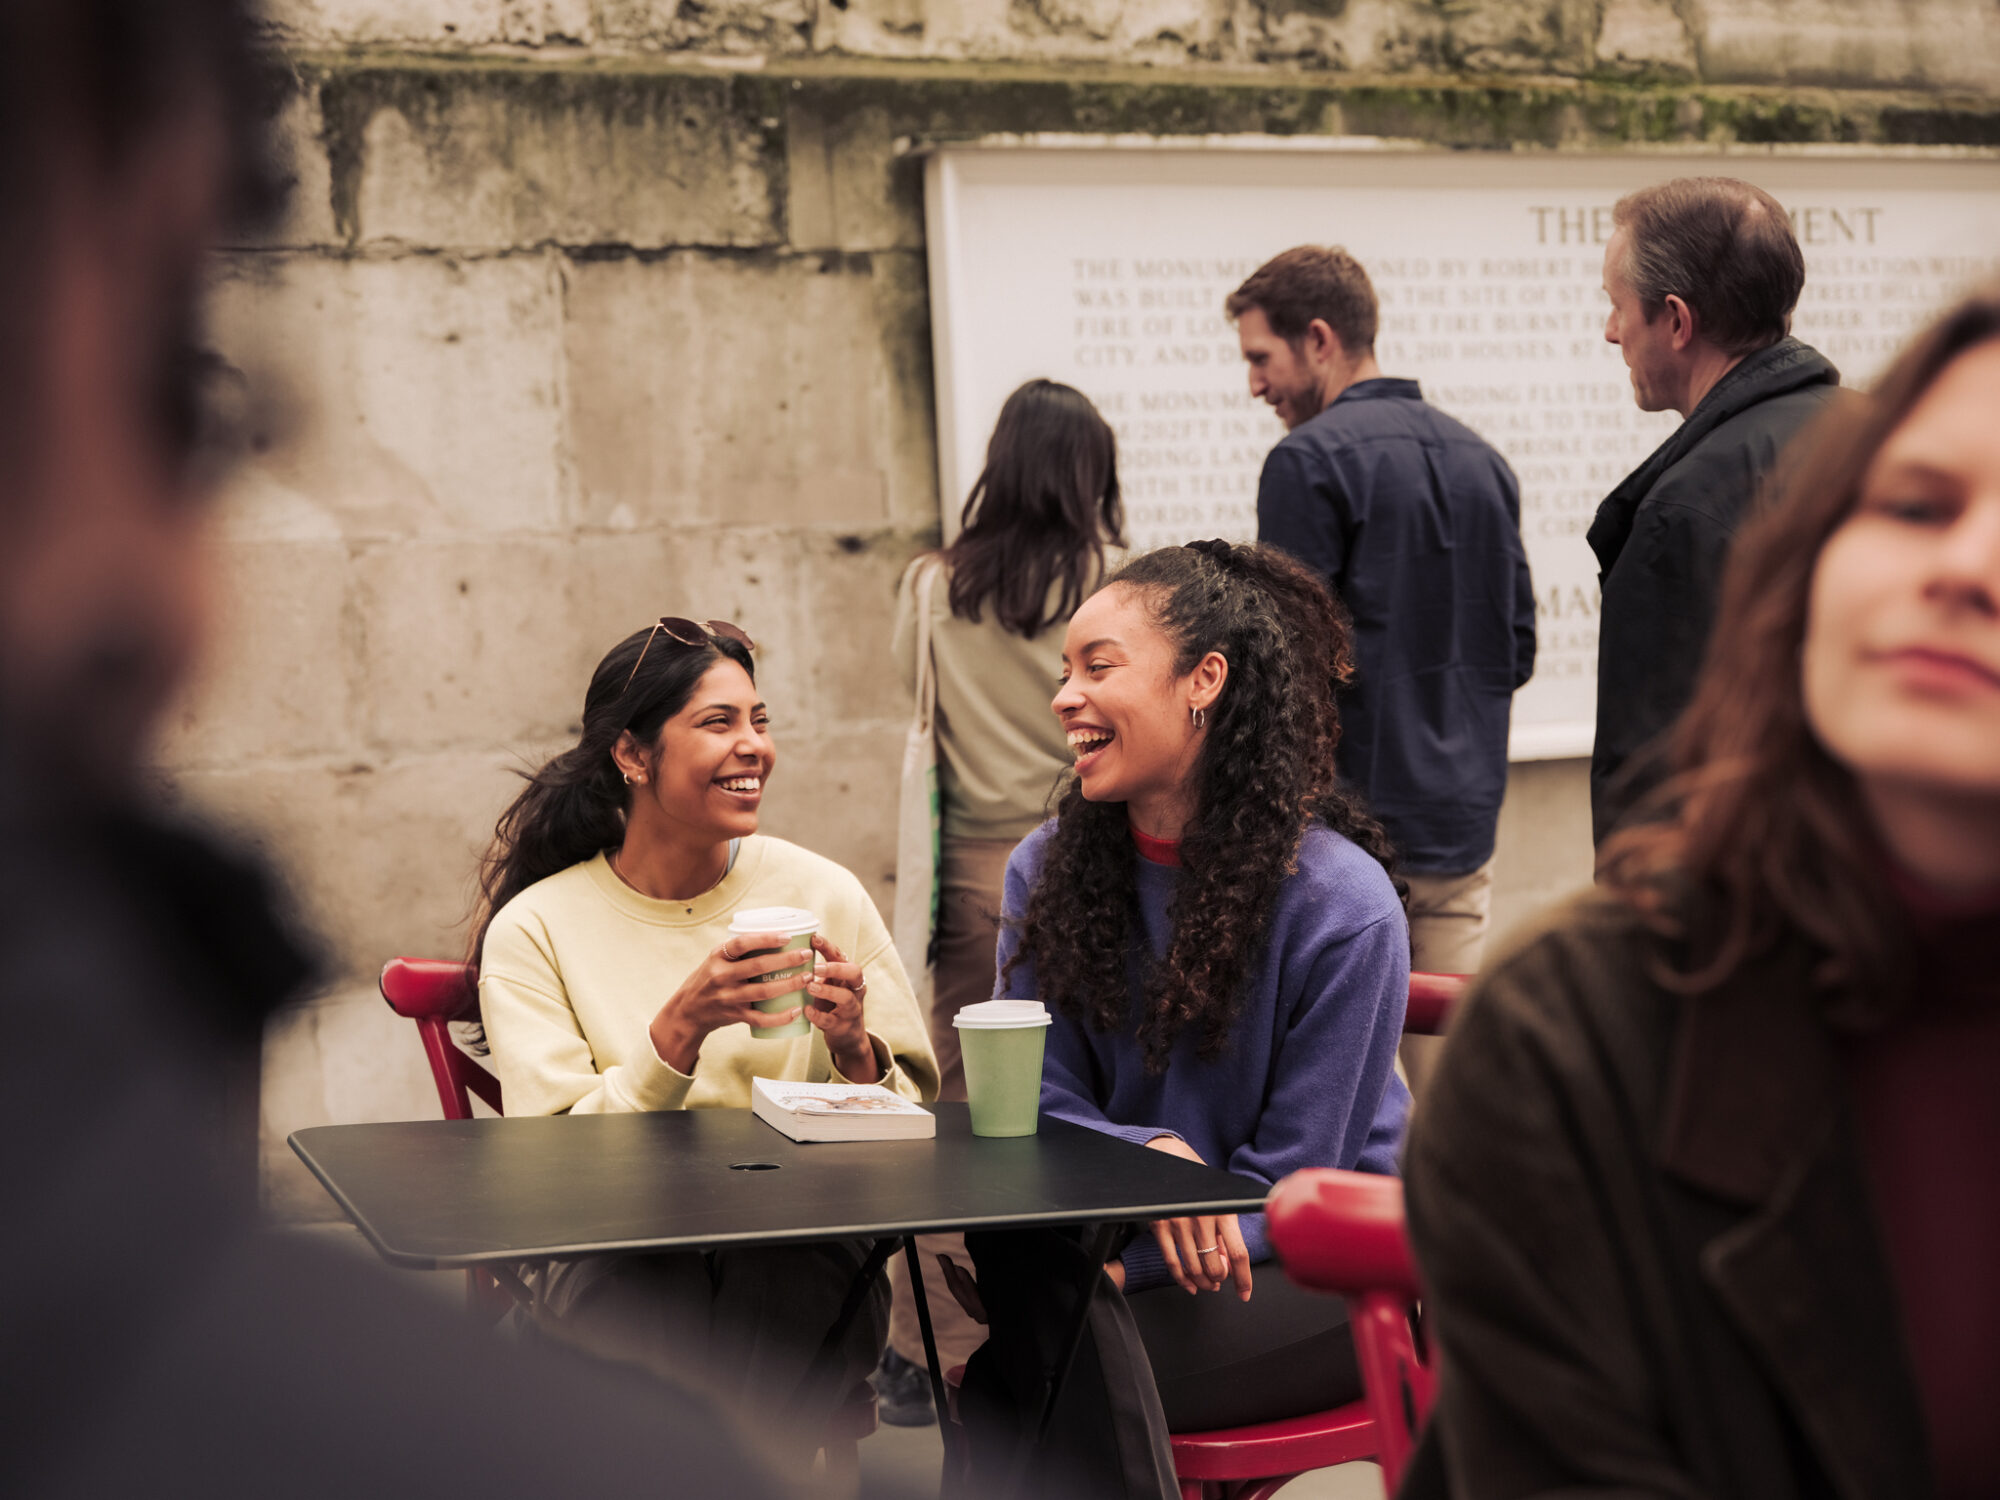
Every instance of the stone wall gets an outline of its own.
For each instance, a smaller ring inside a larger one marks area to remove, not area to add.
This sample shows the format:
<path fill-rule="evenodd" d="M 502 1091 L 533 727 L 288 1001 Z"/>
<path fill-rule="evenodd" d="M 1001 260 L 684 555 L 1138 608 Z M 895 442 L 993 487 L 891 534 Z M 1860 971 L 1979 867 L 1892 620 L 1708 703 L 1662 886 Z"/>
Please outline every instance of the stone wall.
<path fill-rule="evenodd" d="M 938 511 L 919 164 L 912 143 L 1015 131 L 1376 134 L 1482 148 L 1805 141 L 1992 144 L 2000 138 L 2000 43 L 1983 4 L 1776 0 L 1726 8 L 1650 0 L 1442 6 L 1403 0 L 776 0 L 769 4 L 579 0 L 279 0 L 270 19 L 297 83 L 282 120 L 299 181 L 287 224 L 217 260 L 216 341 L 247 374 L 259 432 L 217 539 L 226 596 L 214 662 L 161 748 L 176 793 L 251 830 L 285 862 L 329 947 L 328 991 L 275 1024 L 267 1048 L 265 1161 L 273 1208 L 298 1217 L 332 1210 L 282 1146 L 287 1131 L 319 1121 L 431 1116 L 436 1106 L 413 1034 L 374 997 L 373 974 L 392 953 L 459 954 L 473 861 L 522 766 L 572 735 L 589 669 L 609 643 L 664 611 L 735 618 L 756 634 L 781 750 L 765 827 L 848 862 L 886 905 L 892 873 L 894 772 L 905 704 L 884 652 L 894 577 L 935 534 Z M 1588 878 L 1588 834 L 1580 765 L 1517 766 L 1501 833 L 1501 922 Z"/>

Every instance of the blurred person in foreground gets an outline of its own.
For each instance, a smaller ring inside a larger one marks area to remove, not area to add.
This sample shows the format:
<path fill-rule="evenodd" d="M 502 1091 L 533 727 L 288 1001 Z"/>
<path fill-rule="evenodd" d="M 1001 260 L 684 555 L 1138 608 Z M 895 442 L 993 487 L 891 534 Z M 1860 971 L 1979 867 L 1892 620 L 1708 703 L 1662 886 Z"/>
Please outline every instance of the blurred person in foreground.
<path fill-rule="evenodd" d="M 1586 537 L 1600 564 L 1602 599 L 1591 789 L 1594 842 L 1600 846 L 1663 773 L 1663 738 L 1689 702 L 1706 647 L 1732 538 L 1795 435 L 1837 397 L 1838 371 L 1816 350 L 1789 335 L 1790 320 L 1804 283 L 1804 258 L 1781 205 L 1762 189 L 1729 177 L 1676 178 L 1619 199 L 1601 276 L 1610 305 L 1604 338 L 1620 348 L 1641 411 L 1676 411 L 1686 420 L 1600 504 Z"/>
<path fill-rule="evenodd" d="M 264 1016 L 307 983 L 308 969 L 257 871 L 148 813 L 141 765 L 155 721 L 197 656 L 207 598 L 197 325 L 204 252 L 230 221 L 271 207 L 279 196 L 259 150 L 258 81 L 244 12 L 229 0 L 0 0 L 0 569 L 0 1087 L 0 1192 L 4 1198 L 0 1493 L 22 1496 L 541 1496 L 570 1493 L 770 1494 L 770 1485 L 731 1454 L 705 1409 L 586 1370 L 534 1364 L 353 1255 L 281 1241 L 256 1229 L 249 1166 L 254 1086 Z"/>
<path fill-rule="evenodd" d="M 1871 399 L 1814 427 L 1795 480 L 1743 538 L 1725 584 L 1713 652 L 1675 739 L 1675 775 L 1604 853 L 1604 888 L 1573 904 L 1491 966 L 1457 1025 L 1475 1044 L 1446 1055 L 1434 1108 L 1416 1120 L 1405 1161 L 1410 1227 L 1443 1364 L 1437 1407 L 1405 1495 L 1647 1494 L 1774 1500 L 1817 1495 L 1970 1497 L 2000 1494 L 2000 1086 L 2000 422 L 2000 292 L 1985 292 L 1948 315 L 1896 361 Z"/>
<path fill-rule="evenodd" d="M 1512 694 L 1532 675 L 1536 648 L 1535 603 L 1520 530 L 1518 483 L 1504 459 L 1476 433 L 1424 401 L 1417 381 L 1383 376 L 1375 358 L 1378 302 L 1364 267 L 1342 249 L 1300 245 L 1264 264 L 1227 299 L 1254 394 L 1271 406 L 1289 430 L 1263 463 L 1257 499 L 1258 539 L 1284 549 L 1318 572 L 1352 619 L 1356 662 L 1353 682 L 1341 693 L 1340 769 L 1387 831 L 1405 880 L 1415 969 L 1463 975 L 1478 971 L 1490 918 L 1497 825 L 1507 783 Z M 1407 1038 L 1399 1050 L 1413 1090 L 1420 1096 L 1442 1041 Z"/>
<path fill-rule="evenodd" d="M 1062 635 L 1071 615 L 1122 558 L 1123 519 L 1113 431 L 1086 396 L 1063 383 L 1033 379 L 1007 397 L 989 443 L 986 464 L 964 508 L 962 531 L 948 547 L 914 561 L 900 583 L 892 651 L 908 688 L 917 685 L 918 584 L 930 573 L 931 648 L 936 677 L 941 836 L 938 915 L 929 1026 L 942 1077 L 940 1099 L 964 1101 L 966 1091 L 954 1018 L 965 1005 L 992 999 L 1006 864 L 1017 843 L 1045 820 L 1052 792 L 1071 761 L 1061 725 L 1049 711 L 1050 690 L 1061 673 Z M 922 1342 L 909 1289 L 899 1276 L 889 1352 L 877 1383 L 887 1420 L 913 1426 L 933 1420 Z M 946 1368 L 963 1362 L 986 1336 L 957 1306 L 937 1269 L 936 1254 L 964 1255 L 960 1236 L 923 1236 L 920 1245 L 940 1358 Z"/>

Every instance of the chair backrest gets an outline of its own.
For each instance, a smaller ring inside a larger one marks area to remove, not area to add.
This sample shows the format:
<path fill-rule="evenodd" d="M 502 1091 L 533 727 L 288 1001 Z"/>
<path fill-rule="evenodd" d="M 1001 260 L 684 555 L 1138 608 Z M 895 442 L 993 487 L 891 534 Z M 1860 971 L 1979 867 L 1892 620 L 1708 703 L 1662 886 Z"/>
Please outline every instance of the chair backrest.
<path fill-rule="evenodd" d="M 451 1021 L 475 1019 L 477 1012 L 477 968 L 455 961 L 398 957 L 385 964 L 380 979 L 380 991 L 393 1011 L 416 1022 L 446 1119 L 472 1119 L 470 1095 L 476 1095 L 497 1113 L 503 1113 L 499 1080 L 456 1044 L 449 1031 Z"/>
<path fill-rule="evenodd" d="M 1439 1035 L 1446 1030 L 1452 1013 L 1461 999 L 1469 982 L 1469 976 L 1412 972 L 1404 1029 L 1406 1034 Z"/>
<path fill-rule="evenodd" d="M 1267 1199 L 1268 1230 L 1288 1276 L 1301 1285 L 1345 1296 L 1366 1399 L 1377 1436 L 1377 1455 L 1387 1490 L 1393 1494 L 1433 1400 L 1434 1374 L 1415 1319 L 1419 1288 L 1405 1233 L 1402 1183 L 1392 1176 L 1310 1168 L 1285 1177 Z"/>

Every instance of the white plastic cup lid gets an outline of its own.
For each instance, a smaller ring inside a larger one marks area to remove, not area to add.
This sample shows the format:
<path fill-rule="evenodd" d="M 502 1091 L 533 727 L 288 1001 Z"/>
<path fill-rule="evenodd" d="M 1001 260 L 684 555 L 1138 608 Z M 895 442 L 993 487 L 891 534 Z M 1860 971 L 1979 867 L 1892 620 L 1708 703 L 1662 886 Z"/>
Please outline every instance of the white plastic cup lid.
<path fill-rule="evenodd" d="M 966 1029 L 1011 1029 L 1051 1025 L 1052 1017 L 1043 1003 L 1035 1000 L 999 999 L 967 1005 L 958 1011 L 952 1023 L 956 1027 Z"/>
<path fill-rule="evenodd" d="M 769 907 L 744 910 L 736 913 L 727 930 L 733 935 L 768 934 L 790 937 L 816 932 L 819 926 L 819 916 L 812 911 L 790 907 Z"/>

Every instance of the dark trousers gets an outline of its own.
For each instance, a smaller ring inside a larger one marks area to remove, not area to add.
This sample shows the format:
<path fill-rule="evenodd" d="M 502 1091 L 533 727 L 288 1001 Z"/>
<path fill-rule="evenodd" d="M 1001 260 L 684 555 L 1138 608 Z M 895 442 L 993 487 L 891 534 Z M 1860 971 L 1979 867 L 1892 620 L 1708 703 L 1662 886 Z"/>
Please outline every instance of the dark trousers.
<path fill-rule="evenodd" d="M 831 1414 L 877 1364 L 887 1336 L 889 1292 L 878 1278 L 845 1338 L 830 1378 L 802 1393 L 802 1384 L 871 1246 L 865 1240 L 796 1245 L 733 1247 L 711 1252 L 677 1252 L 598 1257 L 557 1267 L 546 1288 L 540 1327 L 546 1335 L 606 1359 L 642 1367 L 670 1384 L 698 1390 L 727 1414 L 741 1418 L 781 1467 L 801 1467 L 809 1461 Z"/>
<path fill-rule="evenodd" d="M 991 1336 L 969 1362 L 960 1400 L 976 1476 L 1004 1475 L 1017 1443 L 1039 1421 L 1042 1394 L 1086 1272 L 1093 1272 L 1088 1326 L 1044 1443 L 1033 1453 L 1034 1480 L 1047 1493 L 1178 1500 L 1168 1435 L 1304 1415 L 1359 1399 L 1361 1388 L 1343 1300 L 1298 1290 L 1272 1262 L 1257 1267 L 1251 1302 L 1241 1303 L 1230 1290 L 1191 1296 L 1174 1285 L 1125 1295 L 1088 1259 L 1075 1231 L 1041 1230 L 967 1234 Z"/>

